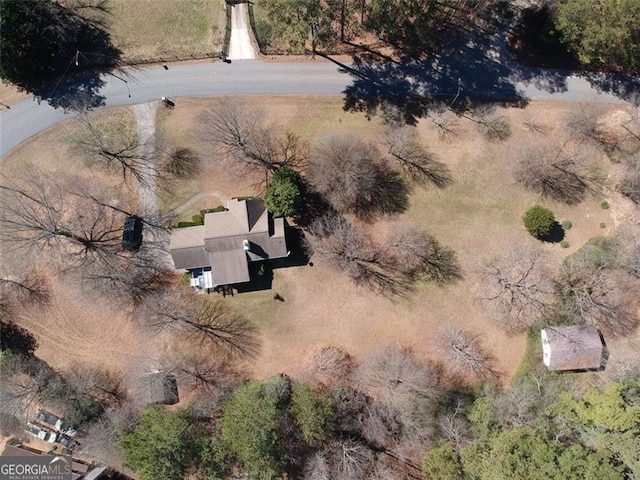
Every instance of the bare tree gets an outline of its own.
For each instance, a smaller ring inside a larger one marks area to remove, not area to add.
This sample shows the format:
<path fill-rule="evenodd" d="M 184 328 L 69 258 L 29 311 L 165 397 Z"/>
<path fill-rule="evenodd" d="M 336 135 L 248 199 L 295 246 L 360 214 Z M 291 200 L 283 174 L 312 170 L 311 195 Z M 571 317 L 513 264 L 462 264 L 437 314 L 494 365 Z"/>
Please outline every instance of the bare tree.
<path fill-rule="evenodd" d="M 316 346 L 307 355 L 305 362 L 306 368 L 313 381 L 321 383 L 328 386 L 333 386 L 337 384 L 348 384 L 351 376 L 355 368 L 355 363 L 351 356 L 343 350 L 334 346 Z"/>
<path fill-rule="evenodd" d="M 406 176 L 413 181 L 422 184 L 432 184 L 439 188 L 444 188 L 448 186 L 453 182 L 449 168 L 419 142 L 415 127 L 403 127 L 403 128 L 387 129 L 385 137 L 385 144 L 387 148 L 387 152 L 394 161 L 398 164 Z"/>
<path fill-rule="evenodd" d="M 567 114 L 565 119 L 565 123 L 571 137 L 574 139 L 585 142 L 599 142 L 600 135 L 599 124 L 598 120 L 601 112 L 598 107 L 592 103 L 581 103 L 579 104 L 574 104 Z"/>
<path fill-rule="evenodd" d="M 437 102 L 428 107 L 426 115 L 438 129 L 439 137 L 443 140 L 450 141 L 455 138 L 459 131 L 459 125 L 454 114 L 451 110 L 448 105 L 441 102 Z"/>
<path fill-rule="evenodd" d="M 225 97 L 210 108 L 202 112 L 198 117 L 198 126 L 196 134 L 198 139 L 214 147 L 218 153 L 230 157 L 242 166 L 242 172 L 268 172 L 273 171 L 282 166 L 294 167 L 302 165 L 308 155 L 306 145 L 297 136 L 290 132 L 283 134 L 278 133 L 275 127 L 267 126 L 262 111 L 250 107 L 237 99 Z"/>
<path fill-rule="evenodd" d="M 485 378 L 493 376 L 497 373 L 494 368 L 495 358 L 483 348 L 477 335 L 474 335 L 469 332 L 451 325 L 448 325 L 441 328 L 437 331 L 433 341 L 434 348 L 441 356 L 447 368 L 454 373 L 464 375 L 468 375 Z"/>
<path fill-rule="evenodd" d="M 410 348 L 392 347 L 383 347 L 363 362 L 358 371 L 358 380 L 362 387 L 377 398 L 394 402 L 400 401 L 407 397 L 419 397 L 429 399 L 435 399 L 439 393 L 439 373 L 436 367 L 429 362 L 417 358 Z"/>
<path fill-rule="evenodd" d="M 88 425 L 79 432 L 79 439 L 81 446 L 81 452 L 98 461 L 107 464 L 113 464 L 119 461 L 124 461 L 124 454 L 120 447 L 120 443 L 123 433 L 130 433 L 135 427 L 139 419 L 139 413 L 131 404 L 127 403 L 123 405 L 113 408 L 107 409 L 102 417 L 94 422 Z"/>
<path fill-rule="evenodd" d="M 146 327 L 158 331 L 167 330 L 181 333 L 201 348 L 213 345 L 225 351 L 235 355 L 250 356 L 256 355 L 259 345 L 255 335 L 255 327 L 245 318 L 233 310 L 229 304 L 222 300 L 199 296 L 191 292 L 175 289 L 153 297 L 147 298 L 141 310 L 141 320 Z"/>
<path fill-rule="evenodd" d="M 122 222 L 121 217 L 115 212 L 100 205 L 64 191 L 59 183 L 33 170 L 21 179 L 13 179 L 0 185 L 0 239 L 6 241 L 6 245 L 39 250 L 44 249 L 51 251 L 67 264 L 83 264 L 116 254 L 121 248 Z"/>
<path fill-rule="evenodd" d="M 306 238 L 306 247 L 310 255 L 317 255 L 348 275 L 356 284 L 366 286 L 379 292 L 395 294 L 404 292 L 408 285 L 390 262 L 382 254 L 364 232 L 354 226 L 343 217 L 338 215 L 326 215 L 313 222 L 309 228 L 310 234 Z"/>
<path fill-rule="evenodd" d="M 367 478 L 373 467 L 374 461 L 374 457 L 373 452 L 360 443 L 354 440 L 345 440 L 334 444 L 329 451 L 332 464 L 333 464 L 333 478 L 337 480 L 357 480 Z"/>
<path fill-rule="evenodd" d="M 23 422 L 27 422 L 33 414 L 41 398 L 42 387 L 48 374 L 44 371 L 38 371 L 31 375 L 25 373 L 27 362 L 31 362 L 29 358 L 15 354 L 10 355 L 4 354 L 0 356 L 0 391 L 0 411 L 4 414 L 17 417 Z"/>
<path fill-rule="evenodd" d="M 163 353 L 156 361 L 157 370 L 172 372 L 181 385 L 186 386 L 190 390 L 196 390 L 208 396 L 210 400 L 216 400 L 221 408 L 221 402 L 240 384 L 243 379 L 242 373 L 235 365 L 231 357 L 218 350 L 212 350 L 205 348 L 193 349 L 190 341 L 178 338 L 174 340 L 172 347 L 169 351 Z"/>
<path fill-rule="evenodd" d="M 595 269 L 579 268 L 573 268 L 565 263 L 562 267 L 557 284 L 558 292 L 563 301 L 564 307 L 568 313 L 580 319 L 586 323 L 594 325 L 611 335 L 625 335 L 635 330 L 638 324 L 637 309 L 640 296 L 640 284 L 638 280 L 622 269 L 601 267 Z"/>
<path fill-rule="evenodd" d="M 568 151 L 566 145 L 562 147 L 551 146 L 545 143 L 536 143 L 527 146 L 517 154 L 517 160 L 513 174 L 516 182 L 528 189 L 553 199 L 570 204 L 581 201 L 589 194 L 594 194 L 599 181 L 597 173 L 585 155 L 578 151 Z"/>
<path fill-rule="evenodd" d="M 437 420 L 437 426 L 442 435 L 455 446 L 456 450 L 459 450 L 472 439 L 469 422 L 464 414 L 463 403 L 459 398 L 454 400 L 452 407 L 439 416 Z"/>
<path fill-rule="evenodd" d="M 322 450 L 323 451 L 318 451 L 312 454 L 306 462 L 303 471 L 303 480 L 332 480 L 331 471 L 327 453 L 326 451 Z"/>
<path fill-rule="evenodd" d="M 85 393 L 107 405 L 116 406 L 120 404 L 126 397 L 126 392 L 124 391 L 122 374 L 118 371 L 110 370 L 104 367 L 94 366 L 85 364 L 75 363 L 67 371 L 65 377 L 68 382 L 77 390 Z"/>
<path fill-rule="evenodd" d="M 545 259 L 541 253 L 532 249 L 523 247 L 512 249 L 500 257 L 483 261 L 479 271 L 479 282 L 477 290 L 478 296 L 492 311 L 491 319 L 498 325 L 510 333 L 521 332 L 541 321 L 544 315 L 548 312 L 554 301 L 554 293 L 553 282 L 545 266 Z"/>
<path fill-rule="evenodd" d="M 417 225 L 407 222 L 393 221 L 386 224 L 384 230 L 383 247 L 389 262 L 393 263 L 399 271 L 403 273 L 409 280 L 424 279 L 441 283 L 450 283 L 463 277 L 454 252 L 438 243 L 436 239 L 422 230 Z"/>
<path fill-rule="evenodd" d="M 494 142 L 503 141 L 511 136 L 511 126 L 506 116 L 495 114 L 496 106 L 493 104 L 481 104 L 474 109 L 473 116 L 469 116 L 458 111 L 456 111 L 457 114 L 474 122 L 479 132 L 488 140 Z"/>
<path fill-rule="evenodd" d="M 362 218 L 369 219 L 373 213 L 400 213 L 408 206 L 408 189 L 396 172 L 389 169 L 378 150 L 355 135 L 331 133 L 323 136 L 314 144 L 307 172 L 312 186 L 339 212 L 351 211 Z"/>
<path fill-rule="evenodd" d="M 67 136 L 66 141 L 72 145 L 92 166 L 119 173 L 123 181 L 133 178 L 142 184 L 146 184 L 158 177 L 159 173 L 155 165 L 155 158 L 149 157 L 149 152 L 156 150 L 146 148 L 133 123 L 129 124 L 125 118 L 106 120 L 93 118 L 90 112 L 86 110 L 80 110 L 76 117 L 77 127 Z"/>
<path fill-rule="evenodd" d="M 625 160 L 624 168 L 621 182 L 617 189 L 621 192 L 635 203 L 640 205 L 640 154 L 635 154 Z"/>

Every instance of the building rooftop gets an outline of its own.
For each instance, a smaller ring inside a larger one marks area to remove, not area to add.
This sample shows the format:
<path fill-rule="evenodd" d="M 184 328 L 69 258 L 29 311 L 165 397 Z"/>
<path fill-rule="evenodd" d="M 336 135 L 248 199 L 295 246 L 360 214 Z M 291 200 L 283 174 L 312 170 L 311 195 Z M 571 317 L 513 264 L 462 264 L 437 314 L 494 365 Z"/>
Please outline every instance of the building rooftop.
<path fill-rule="evenodd" d="M 284 218 L 273 219 L 261 200 L 254 199 L 242 200 L 234 199 L 228 202 L 226 211 L 204 214 L 204 226 L 198 226 L 174 229 L 171 234 L 170 249 L 176 269 L 190 269 L 211 267 L 213 272 L 214 285 L 225 285 L 249 282 L 248 262 L 287 257 L 287 251 L 285 236 Z"/>
<path fill-rule="evenodd" d="M 547 327 L 541 331 L 541 336 L 543 351 L 543 363 L 551 370 L 557 371 L 576 370 L 591 370 L 600 368 L 603 360 L 604 346 L 599 332 L 595 327 L 587 325 L 575 325 L 569 326 Z"/>

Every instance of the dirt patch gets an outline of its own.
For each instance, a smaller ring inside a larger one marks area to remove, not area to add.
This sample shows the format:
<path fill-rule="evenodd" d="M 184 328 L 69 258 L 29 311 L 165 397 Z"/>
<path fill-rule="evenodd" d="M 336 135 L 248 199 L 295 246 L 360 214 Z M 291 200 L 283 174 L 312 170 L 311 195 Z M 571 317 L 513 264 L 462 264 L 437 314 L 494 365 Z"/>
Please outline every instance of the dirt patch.
<path fill-rule="evenodd" d="M 15 104 L 30 97 L 26 92 L 20 91 L 14 86 L 8 83 L 0 82 L 0 106 L 2 109 L 6 109 Z"/>

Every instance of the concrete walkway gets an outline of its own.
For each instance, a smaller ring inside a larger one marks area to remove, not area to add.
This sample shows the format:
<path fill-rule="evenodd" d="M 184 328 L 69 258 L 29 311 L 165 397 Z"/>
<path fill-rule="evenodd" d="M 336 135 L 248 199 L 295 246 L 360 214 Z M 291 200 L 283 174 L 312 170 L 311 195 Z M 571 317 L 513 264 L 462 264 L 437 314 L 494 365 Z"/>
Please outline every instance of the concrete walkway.
<path fill-rule="evenodd" d="M 247 7 L 246 3 L 241 3 L 232 5 L 232 28 L 229 49 L 228 58 L 232 60 L 252 59 L 256 59 L 256 51 L 253 45 L 252 38 L 252 33 L 249 25 Z"/>

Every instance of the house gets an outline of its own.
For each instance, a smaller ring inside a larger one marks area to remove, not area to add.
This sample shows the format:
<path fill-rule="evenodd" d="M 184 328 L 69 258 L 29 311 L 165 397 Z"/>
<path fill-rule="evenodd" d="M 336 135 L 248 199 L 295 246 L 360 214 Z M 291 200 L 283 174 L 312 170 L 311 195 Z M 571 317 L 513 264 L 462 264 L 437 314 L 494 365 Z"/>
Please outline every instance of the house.
<path fill-rule="evenodd" d="M 286 257 L 288 253 L 285 237 L 285 223 L 283 218 L 272 218 L 261 199 L 232 199 L 227 205 L 225 211 L 204 214 L 204 225 L 172 229 L 170 241 L 170 252 L 176 269 L 202 272 L 192 279 L 195 288 L 212 288 L 218 286 L 238 284 L 250 281 L 249 262 L 255 262 Z"/>
<path fill-rule="evenodd" d="M 95 466 L 93 464 L 71 456 L 71 474 L 70 478 L 74 480 L 107 480 L 115 477 L 107 472 L 107 467 Z M 56 454 L 42 451 L 19 444 L 12 445 L 7 443 L 1 455 L 3 457 L 30 457 L 37 458 L 42 456 L 46 456 L 44 463 L 48 464 L 58 460 L 67 463 L 67 458 L 63 456 L 56 456 Z M 19 462 L 25 462 L 22 458 Z M 55 475 L 57 479 L 59 475 Z"/>
<path fill-rule="evenodd" d="M 599 332 L 595 327 L 586 325 L 547 327 L 541 330 L 541 336 L 543 352 L 543 362 L 551 371 L 588 370 L 593 370 L 601 368 L 604 352 L 604 345 Z"/>

